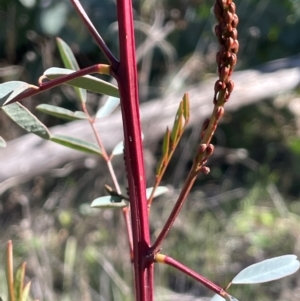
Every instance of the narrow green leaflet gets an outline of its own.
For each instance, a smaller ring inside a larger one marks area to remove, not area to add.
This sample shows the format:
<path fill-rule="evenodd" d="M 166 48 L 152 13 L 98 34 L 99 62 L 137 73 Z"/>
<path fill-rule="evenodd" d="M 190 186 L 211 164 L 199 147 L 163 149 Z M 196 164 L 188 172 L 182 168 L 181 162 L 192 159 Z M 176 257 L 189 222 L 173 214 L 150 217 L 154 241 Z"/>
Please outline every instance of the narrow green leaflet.
<path fill-rule="evenodd" d="M 28 300 L 31 284 L 31 282 L 29 282 L 24 286 L 22 294 L 22 297 L 20 301 L 26 301 Z"/>
<path fill-rule="evenodd" d="M 15 273 L 14 282 L 14 290 L 15 300 L 20 300 L 22 299 L 23 289 L 24 282 L 25 272 L 26 263 L 22 263 L 18 268 Z"/>
<path fill-rule="evenodd" d="M 111 196 L 107 196 L 101 197 L 96 199 L 92 202 L 91 207 L 95 208 L 99 208 L 103 209 L 108 208 L 123 208 L 128 206 L 128 205 L 121 197 L 117 196 L 113 196 L 109 195 Z"/>
<path fill-rule="evenodd" d="M 176 143 L 178 139 L 179 135 L 180 137 L 180 132 L 182 131 L 183 123 L 183 118 L 182 120 L 183 114 L 183 104 L 184 103 L 180 102 L 176 115 L 173 127 L 171 134 L 171 143 Z"/>
<path fill-rule="evenodd" d="M 57 143 L 68 147 L 79 151 L 91 154 L 102 155 L 102 153 L 99 147 L 92 143 L 79 139 L 67 136 L 61 135 L 53 135 L 50 140 Z"/>
<path fill-rule="evenodd" d="M 119 155 L 124 153 L 124 145 L 123 141 L 122 141 L 118 143 L 114 148 L 112 152 L 112 156 Z"/>
<path fill-rule="evenodd" d="M 6 142 L 0 135 L 0 148 L 2 148 L 6 147 Z"/>
<path fill-rule="evenodd" d="M 79 70 L 79 66 L 73 53 L 70 47 L 60 38 L 56 38 L 56 40 L 61 58 L 66 68 L 74 70 Z"/>
<path fill-rule="evenodd" d="M 85 76 L 68 81 L 68 82 L 65 83 L 72 86 L 74 86 L 88 90 L 97 93 L 108 95 L 110 96 L 119 97 L 119 92 L 118 87 L 98 78 L 89 75 L 85 75 Z M 44 72 L 44 75 L 50 79 L 53 79 L 68 75 L 74 72 L 73 70 L 61 68 L 53 67 L 48 69 Z"/>
<path fill-rule="evenodd" d="M 87 117 L 85 113 L 81 111 L 79 111 L 73 112 L 69 110 L 64 108 L 46 104 L 41 104 L 36 107 L 36 109 L 42 112 L 52 116 L 67 120 L 76 120 L 87 119 Z"/>
<path fill-rule="evenodd" d="M 167 128 L 163 141 L 163 146 L 162 148 L 163 152 L 163 156 L 165 156 L 166 154 L 167 158 L 169 154 L 170 138 L 170 130 Z"/>
<path fill-rule="evenodd" d="M 120 99 L 116 97 L 108 97 L 108 98 L 103 106 L 98 110 L 96 114 L 96 118 L 101 118 L 109 116 L 116 108 L 119 104 L 120 103 Z"/>
<path fill-rule="evenodd" d="M 298 260 L 296 255 L 286 255 L 277 257 L 265 260 L 261 262 L 252 265 L 248 267 L 243 270 L 232 280 L 232 284 L 245 284 L 262 283 L 271 281 L 285 277 L 294 273 L 299 269 L 300 264 Z"/>
<path fill-rule="evenodd" d="M 77 62 L 75 57 L 71 49 L 62 39 L 58 38 L 56 39 L 61 58 L 66 68 L 74 70 L 78 70 L 80 69 Z M 74 87 L 76 93 L 78 97 L 81 102 L 86 102 L 87 93 L 85 89 L 77 88 L 79 87 Z"/>
<path fill-rule="evenodd" d="M 183 97 L 183 101 L 182 99 L 183 105 L 183 115 L 186 121 L 186 123 L 188 122 L 190 115 L 190 108 L 189 97 L 187 93 L 185 93 Z"/>
<path fill-rule="evenodd" d="M 155 191 L 154 194 L 153 198 L 157 197 L 169 191 L 169 189 L 167 187 L 163 186 L 158 186 Z M 149 198 L 152 192 L 153 188 L 154 187 L 151 187 L 146 189 L 146 195 L 147 199 Z"/>
<path fill-rule="evenodd" d="M 0 106 L 3 106 L 7 104 L 15 98 L 15 97 L 23 92 L 33 89 L 38 89 L 38 87 L 33 85 L 31 85 L 25 82 L 19 81 L 11 81 L 0 84 Z"/>
<path fill-rule="evenodd" d="M 1 108 L 7 115 L 21 127 L 27 131 L 31 133 L 33 133 L 41 137 L 41 138 L 49 140 L 51 138 L 51 134 L 45 125 L 41 122 L 26 108 L 22 105 L 20 103 L 16 102 L 8 105 Z"/>

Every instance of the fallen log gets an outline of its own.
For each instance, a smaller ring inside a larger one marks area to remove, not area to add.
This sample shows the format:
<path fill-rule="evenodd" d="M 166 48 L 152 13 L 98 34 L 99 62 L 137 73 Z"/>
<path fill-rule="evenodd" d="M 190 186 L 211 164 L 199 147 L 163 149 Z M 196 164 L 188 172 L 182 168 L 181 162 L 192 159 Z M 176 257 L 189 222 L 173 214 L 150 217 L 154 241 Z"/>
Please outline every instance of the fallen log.
<path fill-rule="evenodd" d="M 34 135 L 28 134 L 9 142 L 6 148 L 0 150 L 0 193 L 17 183 L 23 182 L 33 177 L 44 173 L 78 159 L 87 157 L 88 155 L 59 145 L 49 141 L 45 141 Z M 234 73 L 233 79 L 235 83 L 235 88 L 229 101 L 226 105 L 226 110 L 233 111 L 250 104 L 266 99 L 275 97 L 279 94 L 293 90 L 300 82 L 300 56 L 278 60 L 268 63 L 255 70 L 238 71 Z M 213 89 L 216 76 L 195 86 L 188 87 L 183 91 L 170 94 L 161 99 L 155 99 L 141 105 L 140 109 L 142 122 L 142 128 L 145 138 L 145 143 L 149 145 L 161 138 L 167 126 L 171 126 L 180 100 L 184 92 L 188 92 L 190 96 L 191 110 L 191 118 L 189 126 L 201 126 L 203 119 L 209 116 L 212 110 Z M 98 120 L 97 126 L 106 149 L 109 153 L 116 144 L 122 140 L 123 133 L 120 110 L 118 110 L 107 118 Z M 75 121 L 67 124 L 54 127 L 49 130 L 53 133 L 71 136 L 90 141 L 95 141 L 89 124 L 85 121 Z"/>

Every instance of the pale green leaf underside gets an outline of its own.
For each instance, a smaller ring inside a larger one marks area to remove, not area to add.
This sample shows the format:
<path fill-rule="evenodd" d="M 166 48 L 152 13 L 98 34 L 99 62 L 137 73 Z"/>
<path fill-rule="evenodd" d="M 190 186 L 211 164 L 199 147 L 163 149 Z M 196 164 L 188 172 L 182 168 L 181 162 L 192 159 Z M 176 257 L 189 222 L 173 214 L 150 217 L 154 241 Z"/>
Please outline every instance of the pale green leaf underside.
<path fill-rule="evenodd" d="M 20 103 L 16 102 L 5 106 L 1 108 L 7 115 L 21 127 L 26 130 L 26 131 L 37 135 L 44 139 L 48 139 L 47 140 L 51 138 L 51 134 L 45 125 L 41 122 L 26 108 L 22 105 Z"/>
<path fill-rule="evenodd" d="M 62 39 L 58 38 L 57 39 L 57 43 L 61 58 L 63 62 L 65 67 L 72 70 L 79 70 L 79 67 L 75 57 L 71 49 Z M 86 102 L 87 93 L 85 89 L 77 88 L 79 87 L 74 87 L 74 89 L 78 97 L 81 102 Z"/>
<path fill-rule="evenodd" d="M 42 112 L 52 116 L 68 120 L 78 120 L 87 119 L 87 117 L 84 112 L 80 111 L 73 112 L 69 110 L 64 108 L 46 104 L 41 104 L 36 107 L 36 109 Z"/>
<path fill-rule="evenodd" d="M 87 142 L 83 140 L 67 136 L 61 135 L 53 135 L 50 140 L 57 143 L 68 147 L 79 151 L 91 154 L 102 155 L 102 153 L 99 147 L 93 143 Z"/>
<path fill-rule="evenodd" d="M 155 191 L 153 196 L 154 198 L 159 196 L 169 191 L 169 189 L 167 187 L 163 186 L 158 186 Z M 152 192 L 153 188 L 154 187 L 151 187 L 146 189 L 146 195 L 147 199 L 149 198 Z"/>
<path fill-rule="evenodd" d="M 119 91 L 117 87 L 107 82 L 93 76 L 87 75 L 85 75 L 85 76 L 71 80 L 65 83 L 66 84 L 74 86 L 88 90 L 93 92 L 107 95 L 117 97 L 119 97 Z M 54 67 L 47 69 L 44 73 L 45 76 L 51 79 L 53 79 L 68 75 L 74 72 L 75 71 L 67 69 L 61 68 Z"/>
<path fill-rule="evenodd" d="M 119 104 L 120 103 L 120 99 L 116 97 L 108 97 L 108 98 L 103 106 L 98 110 L 96 114 L 96 118 L 101 118 L 109 116 L 116 108 Z"/>
<path fill-rule="evenodd" d="M 6 142 L 0 135 L 0 147 L 2 148 L 6 147 Z"/>
<path fill-rule="evenodd" d="M 208 301 L 226 301 L 226 299 L 217 294 L 216 294 Z"/>
<path fill-rule="evenodd" d="M 252 265 L 246 268 L 239 273 L 232 281 L 233 284 L 241 284 L 262 283 L 279 279 L 292 274 L 298 270 L 300 265 L 296 255 L 286 255 L 277 257 L 265 260 L 261 262 Z"/>
<path fill-rule="evenodd" d="M 112 155 L 119 155 L 124 153 L 124 145 L 123 141 L 122 141 L 118 143 L 114 148 L 112 152 Z"/>
<path fill-rule="evenodd" d="M 103 209 L 108 208 L 123 208 L 128 206 L 128 204 L 121 198 L 117 196 L 106 196 L 95 199 L 90 206 L 94 208 L 99 208 Z"/>
<path fill-rule="evenodd" d="M 19 81 L 11 81 L 0 84 L 0 106 L 4 106 L 4 105 L 9 103 L 12 100 L 18 95 L 28 90 L 34 89 L 38 89 L 38 87 L 29 84 L 25 82 Z"/>

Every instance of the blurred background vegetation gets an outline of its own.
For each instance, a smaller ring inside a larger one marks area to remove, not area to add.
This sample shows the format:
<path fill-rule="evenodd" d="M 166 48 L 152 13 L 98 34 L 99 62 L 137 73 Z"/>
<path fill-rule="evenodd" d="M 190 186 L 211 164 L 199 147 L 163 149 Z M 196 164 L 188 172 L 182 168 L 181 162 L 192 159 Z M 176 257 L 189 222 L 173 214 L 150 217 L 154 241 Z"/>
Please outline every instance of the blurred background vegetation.
<path fill-rule="evenodd" d="M 211 172 L 209 176 L 200 176 L 179 218 L 164 245 L 163 251 L 221 285 L 226 285 L 239 270 L 254 262 L 278 255 L 293 253 L 300 256 L 300 194 L 300 158 L 299 115 L 292 104 L 299 99 L 299 89 L 226 115 L 216 134 L 215 143 L 218 147 L 218 154 L 210 162 Z M 67 176 L 62 178 L 45 174 L 5 191 L 0 197 L 0 253 L 4 251 L 7 239 L 13 239 L 16 263 L 28 261 L 27 275 L 32 281 L 32 297 L 41 301 L 70 300 L 132 300 L 131 273 L 123 222 L 119 213 L 106 210 L 91 210 L 88 205 L 94 198 L 104 195 L 103 184 L 110 182 L 105 164 L 101 160 L 96 168 L 81 164 Z M 158 41 L 154 51 L 146 53 L 140 48 L 140 95 L 142 103 L 161 96 L 169 90 L 196 84 L 215 72 L 215 56 L 218 46 L 213 31 L 215 21 L 212 11 L 212 0 L 135 0 L 134 5 L 135 13 L 137 46 L 141 46 L 150 34 L 164 34 L 164 39 Z M 105 60 L 67 0 L 0 0 L 0 81 L 19 80 L 35 83 L 44 70 L 52 66 L 62 66 L 54 40 L 57 35 L 71 46 L 82 68 Z M 238 26 L 240 46 L 238 70 L 252 68 L 265 62 L 298 54 L 300 47 L 300 2 L 296 0 L 240 0 L 236 2 L 240 22 Z M 190 151 L 197 147 L 199 129 L 190 129 L 185 135 L 163 182 L 170 185 L 171 192 L 154 203 L 151 218 L 152 236 L 157 235 L 175 200 L 192 159 Z M 199 284 L 171 268 L 158 266 L 156 270 L 156 300 L 204 300 L 212 294 Z M 300 273 L 270 284 L 232 288 L 230 292 L 241 300 L 298 300 L 300 295 Z M 118 56 L 116 16 L 116 0 L 81 0 L 88 14 L 111 49 Z M 71 109 L 78 109 L 71 88 L 63 87 L 24 102 L 48 126 L 62 124 L 60 120 L 48 117 L 35 111 L 35 106 L 41 102 L 59 105 Z M 0 119 L 1 135 L 8 141 L 25 133 L 1 114 Z M 121 159 L 115 163 L 122 186 L 126 187 Z M 0 295 L 6 300 L 4 271 L 0 268 Z M 99 107 L 99 96 L 90 95 L 89 104 L 91 111 Z M 159 155 L 160 143 L 151 150 L 153 156 Z"/>

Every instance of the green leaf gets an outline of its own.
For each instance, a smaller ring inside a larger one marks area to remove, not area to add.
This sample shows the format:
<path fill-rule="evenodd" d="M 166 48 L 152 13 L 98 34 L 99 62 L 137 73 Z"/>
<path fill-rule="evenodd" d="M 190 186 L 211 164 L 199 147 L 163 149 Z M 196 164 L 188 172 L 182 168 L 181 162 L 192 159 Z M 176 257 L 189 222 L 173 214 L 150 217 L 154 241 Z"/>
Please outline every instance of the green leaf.
<path fill-rule="evenodd" d="M 300 264 L 298 260 L 296 255 L 286 255 L 277 257 L 265 260 L 261 262 L 252 265 L 248 267 L 243 270 L 232 280 L 232 284 L 245 284 L 262 283 L 271 281 L 285 277 L 294 273 L 299 269 Z"/>
<path fill-rule="evenodd" d="M 171 134 L 171 143 L 176 143 L 179 137 L 182 130 L 183 124 L 183 104 L 184 103 L 180 102 L 179 107 L 177 111 L 173 127 Z"/>
<path fill-rule="evenodd" d="M 163 186 L 158 186 L 155 190 L 153 198 L 157 197 L 169 191 L 169 189 L 167 187 Z M 154 187 L 151 187 L 146 189 L 146 195 L 147 199 L 149 198 L 152 192 L 153 188 Z"/>
<path fill-rule="evenodd" d="M 22 105 L 20 103 L 16 102 L 1 108 L 7 115 L 21 127 L 27 131 L 31 133 L 33 133 L 41 137 L 41 138 L 49 140 L 51 138 L 51 134 L 45 125 L 41 122 L 26 108 Z"/>
<path fill-rule="evenodd" d="M 87 75 L 85 75 L 85 76 L 74 79 L 67 82 L 66 83 L 66 84 L 77 87 L 86 89 L 90 91 L 98 93 L 112 96 L 117 97 L 119 97 L 119 91 L 117 87 L 107 82 L 93 76 Z M 44 73 L 44 75 L 50 79 L 53 79 L 68 75 L 74 72 L 75 71 L 67 69 L 61 68 L 54 67 L 47 69 Z"/>
<path fill-rule="evenodd" d="M 112 152 L 112 156 L 119 155 L 124 153 L 124 142 L 122 141 L 118 143 L 114 148 Z"/>
<path fill-rule="evenodd" d="M 75 57 L 71 49 L 62 39 L 58 38 L 56 38 L 57 43 L 61 58 L 66 68 L 74 70 L 78 70 L 80 69 L 77 62 Z M 77 88 L 79 87 L 74 87 L 76 93 L 78 97 L 81 102 L 86 102 L 87 93 L 85 89 Z"/>
<path fill-rule="evenodd" d="M 117 196 L 113 196 L 109 195 L 111 196 L 107 196 L 101 197 L 96 199 L 92 202 L 91 207 L 95 208 L 99 208 L 103 209 L 108 208 L 123 208 L 128 206 L 128 205 L 121 197 Z"/>
<path fill-rule="evenodd" d="M 4 148 L 5 146 L 6 148 L 6 142 L 0 135 L 0 147 Z"/>
<path fill-rule="evenodd" d="M 29 294 L 31 285 L 31 282 L 29 282 L 24 286 L 22 294 L 22 297 L 20 301 L 27 301 L 28 299 Z"/>
<path fill-rule="evenodd" d="M 96 118 L 101 118 L 109 116 L 115 109 L 119 104 L 120 103 L 120 99 L 116 97 L 109 97 L 106 101 L 104 105 L 100 108 L 96 114 Z"/>
<path fill-rule="evenodd" d="M 190 116 L 190 108 L 189 97 L 187 93 L 185 93 L 183 97 L 183 115 L 187 124 L 188 121 Z"/>
<path fill-rule="evenodd" d="M 38 88 L 37 86 L 31 85 L 25 82 L 19 81 L 11 81 L 4 83 L 0 84 L 0 106 L 4 106 L 10 102 L 17 96 L 23 92 L 34 89 L 35 90 L 39 89 Z"/>
<path fill-rule="evenodd" d="M 18 268 L 16 271 L 14 279 L 14 291 L 15 299 L 16 301 L 20 301 L 22 299 L 24 280 L 26 263 L 22 263 Z"/>
<path fill-rule="evenodd" d="M 67 136 L 61 135 L 53 135 L 50 140 L 54 142 L 68 147 L 79 151 L 91 154 L 102 155 L 102 153 L 99 147 L 92 143 L 79 139 Z"/>
<path fill-rule="evenodd" d="M 169 154 L 170 138 L 170 130 L 167 128 L 163 141 L 163 145 L 162 149 L 163 153 L 162 153 L 164 157 L 166 154 L 167 158 Z"/>
<path fill-rule="evenodd" d="M 69 120 L 78 120 L 87 119 L 87 117 L 85 113 L 81 111 L 79 111 L 73 112 L 69 110 L 64 108 L 46 104 L 41 104 L 36 107 L 36 109 L 40 111 L 49 115 L 64 119 Z"/>

